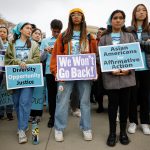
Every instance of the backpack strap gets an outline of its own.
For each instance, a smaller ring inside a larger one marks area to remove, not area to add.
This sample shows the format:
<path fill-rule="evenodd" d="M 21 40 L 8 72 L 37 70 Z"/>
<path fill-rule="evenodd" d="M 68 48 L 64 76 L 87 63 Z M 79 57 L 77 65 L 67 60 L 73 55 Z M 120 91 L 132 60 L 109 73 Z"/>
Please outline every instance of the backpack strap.
<path fill-rule="evenodd" d="M 65 30 L 62 34 L 62 45 L 64 48 L 64 44 L 63 39 L 65 34 Z"/>
<path fill-rule="evenodd" d="M 88 33 L 87 36 L 88 41 L 90 42 L 91 38 L 91 33 Z"/>
<path fill-rule="evenodd" d="M 62 53 L 64 50 L 64 44 L 63 39 L 65 34 L 65 30 L 62 34 L 62 48 L 63 46 Z"/>

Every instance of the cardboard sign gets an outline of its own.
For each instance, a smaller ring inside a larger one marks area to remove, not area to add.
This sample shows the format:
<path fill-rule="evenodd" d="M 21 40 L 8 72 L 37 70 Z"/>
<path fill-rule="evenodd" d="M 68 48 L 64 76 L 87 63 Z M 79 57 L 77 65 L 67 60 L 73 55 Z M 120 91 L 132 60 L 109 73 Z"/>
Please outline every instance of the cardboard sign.
<path fill-rule="evenodd" d="M 116 70 L 121 69 L 125 69 L 123 70 L 142 68 L 144 67 L 143 60 L 139 43 L 137 42 L 133 42 L 135 43 L 118 44 L 116 45 L 104 46 L 100 46 L 99 49 L 100 61 L 101 67 L 101 71 L 103 72 L 107 72 Z"/>
<path fill-rule="evenodd" d="M 79 55 L 57 55 L 57 80 L 69 81 L 74 80 L 90 80 L 95 79 L 97 78 L 96 63 L 96 58 L 95 54 L 81 54 Z"/>
<path fill-rule="evenodd" d="M 6 76 L 7 89 L 14 89 L 30 87 L 37 87 L 44 86 L 43 75 L 42 68 L 42 64 L 38 63 L 40 64 L 27 64 L 27 68 L 25 69 L 20 68 L 20 66 L 19 65 L 15 65 L 5 66 Z"/>

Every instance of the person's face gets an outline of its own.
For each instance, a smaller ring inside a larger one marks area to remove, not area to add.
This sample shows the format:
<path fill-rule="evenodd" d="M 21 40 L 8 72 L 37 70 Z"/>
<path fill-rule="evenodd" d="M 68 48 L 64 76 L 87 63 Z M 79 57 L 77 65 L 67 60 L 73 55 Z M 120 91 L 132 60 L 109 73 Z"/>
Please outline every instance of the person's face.
<path fill-rule="evenodd" d="M 39 42 L 41 39 L 41 32 L 38 30 L 36 30 L 32 35 L 32 39 L 36 41 L 37 42 Z"/>
<path fill-rule="evenodd" d="M 97 37 L 100 38 L 103 32 L 100 28 L 99 30 L 98 28 Z"/>
<path fill-rule="evenodd" d="M 53 35 L 56 39 L 57 38 L 61 31 L 60 29 L 51 29 L 52 33 L 52 37 Z"/>
<path fill-rule="evenodd" d="M 136 14 L 135 15 L 137 20 L 142 21 L 146 18 L 147 14 L 146 8 L 144 6 L 140 5 L 141 6 L 138 6 L 136 10 Z"/>
<path fill-rule="evenodd" d="M 119 12 L 119 13 L 114 14 L 114 15 L 111 21 L 112 27 L 112 28 L 117 30 L 121 29 L 124 24 L 125 20 L 123 17 L 122 13 Z"/>
<path fill-rule="evenodd" d="M 28 24 L 26 25 L 20 30 L 21 34 L 22 35 L 28 38 L 30 38 L 32 30 L 32 26 Z"/>
<path fill-rule="evenodd" d="M 0 28 L 0 38 L 1 36 L 2 40 L 6 40 L 8 35 L 7 36 L 8 32 L 7 34 L 7 29 L 3 28 Z"/>
<path fill-rule="evenodd" d="M 72 21 L 74 25 L 78 25 L 81 24 L 82 20 L 82 15 L 83 17 L 82 13 L 76 12 L 75 12 L 71 14 Z"/>

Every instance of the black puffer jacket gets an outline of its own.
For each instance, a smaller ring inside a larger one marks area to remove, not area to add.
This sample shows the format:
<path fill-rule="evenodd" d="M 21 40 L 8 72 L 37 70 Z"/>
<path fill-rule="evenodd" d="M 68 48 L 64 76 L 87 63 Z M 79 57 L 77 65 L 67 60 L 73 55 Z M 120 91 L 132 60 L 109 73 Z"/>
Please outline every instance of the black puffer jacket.
<path fill-rule="evenodd" d="M 138 39 L 138 36 L 134 26 L 131 26 L 127 28 L 128 31 L 132 33 L 136 41 L 140 43 L 141 50 L 145 52 L 146 56 L 146 62 L 149 69 L 150 69 L 150 41 L 146 41 L 149 39 L 150 39 L 150 31 L 148 32 L 142 32 L 141 35 L 141 40 Z"/>

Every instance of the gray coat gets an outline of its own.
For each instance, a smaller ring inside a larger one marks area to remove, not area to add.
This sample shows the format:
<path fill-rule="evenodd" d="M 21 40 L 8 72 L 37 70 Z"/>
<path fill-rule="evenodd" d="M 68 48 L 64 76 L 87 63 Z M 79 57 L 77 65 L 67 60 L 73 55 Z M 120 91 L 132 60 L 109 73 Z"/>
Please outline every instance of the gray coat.
<path fill-rule="evenodd" d="M 118 89 L 134 86 L 136 85 L 135 77 L 135 73 L 134 70 L 131 70 L 131 73 L 129 75 L 123 76 L 116 76 L 111 74 L 113 73 L 109 72 L 102 73 L 103 83 L 105 89 Z M 127 43 L 135 42 L 135 40 L 132 34 L 131 33 L 121 32 L 121 35 L 120 44 Z M 112 42 L 111 34 L 107 34 L 101 37 L 99 46 L 113 45 Z"/>

